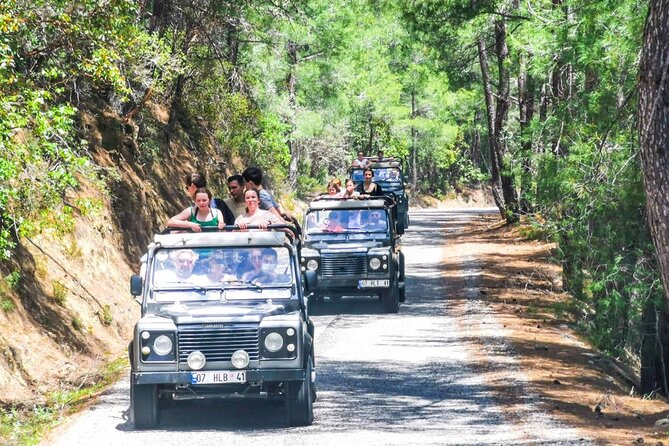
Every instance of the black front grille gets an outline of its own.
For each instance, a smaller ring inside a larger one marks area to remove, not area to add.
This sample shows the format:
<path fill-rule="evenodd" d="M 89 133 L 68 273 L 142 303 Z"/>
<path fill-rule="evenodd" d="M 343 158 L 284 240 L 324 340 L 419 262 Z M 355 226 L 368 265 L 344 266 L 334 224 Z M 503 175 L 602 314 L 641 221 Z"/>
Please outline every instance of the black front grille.
<path fill-rule="evenodd" d="M 230 361 L 232 354 L 239 349 L 245 350 L 249 355 L 251 360 L 257 360 L 259 356 L 259 329 L 257 324 L 194 324 L 178 326 L 178 341 L 179 363 L 186 363 L 188 355 L 195 350 L 201 351 L 209 361 Z"/>
<path fill-rule="evenodd" d="M 349 254 L 343 255 L 340 254 L 336 255 L 323 255 L 321 258 L 321 275 L 324 277 L 334 277 L 342 275 L 365 275 L 367 272 L 367 259 L 366 255 L 355 255 Z"/>

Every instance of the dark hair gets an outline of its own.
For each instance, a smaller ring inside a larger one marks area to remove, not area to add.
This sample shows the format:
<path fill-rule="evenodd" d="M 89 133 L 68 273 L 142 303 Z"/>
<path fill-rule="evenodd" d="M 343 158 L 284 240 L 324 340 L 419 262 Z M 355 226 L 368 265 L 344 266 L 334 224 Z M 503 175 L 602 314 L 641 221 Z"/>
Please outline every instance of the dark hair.
<path fill-rule="evenodd" d="M 347 185 L 350 181 L 355 187 L 355 182 L 352 178 L 348 178 L 346 179 L 344 184 Z"/>
<path fill-rule="evenodd" d="M 274 249 L 270 248 L 263 248 L 262 251 L 261 256 L 270 256 L 276 259 L 278 258 L 278 254 L 277 253 Z"/>
<path fill-rule="evenodd" d="M 253 182 L 257 186 L 261 185 L 263 177 L 262 170 L 258 167 L 248 167 L 243 171 L 242 176 L 245 182 Z"/>
<path fill-rule="evenodd" d="M 227 179 L 227 183 L 234 182 L 232 181 L 237 181 L 241 187 L 242 186 L 243 186 L 245 182 L 243 176 L 238 174 L 234 174 L 236 175 L 229 176 Z"/>
<path fill-rule="evenodd" d="M 211 200 L 213 195 L 212 194 L 210 190 L 205 187 L 199 187 L 195 192 L 195 196 L 197 196 L 197 194 L 203 193 L 207 194 L 207 195 L 210 201 Z"/>
<path fill-rule="evenodd" d="M 364 172 L 370 171 L 372 174 L 373 177 L 374 173 L 374 172 L 372 168 L 371 167 L 367 167 L 363 170 L 363 174 L 364 176 Z"/>
<path fill-rule="evenodd" d="M 192 184 L 198 188 L 202 188 L 207 186 L 205 174 L 201 172 L 193 172 L 193 173 L 186 175 L 186 186 L 190 186 Z"/>

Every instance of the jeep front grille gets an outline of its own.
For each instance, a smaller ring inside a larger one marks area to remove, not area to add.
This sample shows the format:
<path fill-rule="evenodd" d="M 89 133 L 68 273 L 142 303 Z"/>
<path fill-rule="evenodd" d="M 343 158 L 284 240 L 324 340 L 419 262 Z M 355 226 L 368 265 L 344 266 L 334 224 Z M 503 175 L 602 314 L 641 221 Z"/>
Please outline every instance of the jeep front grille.
<path fill-rule="evenodd" d="M 367 259 L 366 255 L 351 255 L 350 253 L 345 255 L 323 255 L 321 258 L 321 273 L 323 277 L 334 277 L 342 275 L 367 275 Z"/>
<path fill-rule="evenodd" d="M 259 356 L 259 329 L 257 324 L 190 324 L 178 326 L 178 341 L 179 363 L 186 363 L 188 355 L 195 350 L 201 351 L 206 357 L 208 362 L 215 361 L 230 361 L 233 353 L 241 348 L 249 354 L 251 360 L 257 360 Z"/>

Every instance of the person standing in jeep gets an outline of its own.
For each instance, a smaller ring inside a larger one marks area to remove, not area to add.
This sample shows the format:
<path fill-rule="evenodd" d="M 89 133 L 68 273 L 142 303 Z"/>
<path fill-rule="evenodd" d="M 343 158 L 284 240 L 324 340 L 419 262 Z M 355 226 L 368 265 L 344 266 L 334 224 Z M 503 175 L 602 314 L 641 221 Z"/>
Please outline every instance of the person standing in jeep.
<path fill-rule="evenodd" d="M 377 196 L 381 196 L 384 194 L 383 190 L 380 185 L 372 181 L 374 176 L 374 170 L 368 167 L 363 170 L 364 182 L 357 185 L 355 190 L 361 195 Z"/>

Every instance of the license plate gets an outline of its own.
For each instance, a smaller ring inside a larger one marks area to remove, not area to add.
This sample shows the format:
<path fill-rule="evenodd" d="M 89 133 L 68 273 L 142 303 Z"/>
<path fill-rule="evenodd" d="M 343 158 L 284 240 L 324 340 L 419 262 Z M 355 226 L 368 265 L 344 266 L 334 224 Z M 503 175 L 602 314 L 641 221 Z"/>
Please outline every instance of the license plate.
<path fill-rule="evenodd" d="M 359 288 L 376 287 L 389 287 L 389 280 L 387 279 L 383 280 L 379 279 L 372 279 L 368 280 L 360 280 L 359 283 Z"/>
<path fill-rule="evenodd" d="M 246 383 L 246 371 L 207 371 L 205 372 L 191 372 L 191 384 L 225 384 Z"/>

